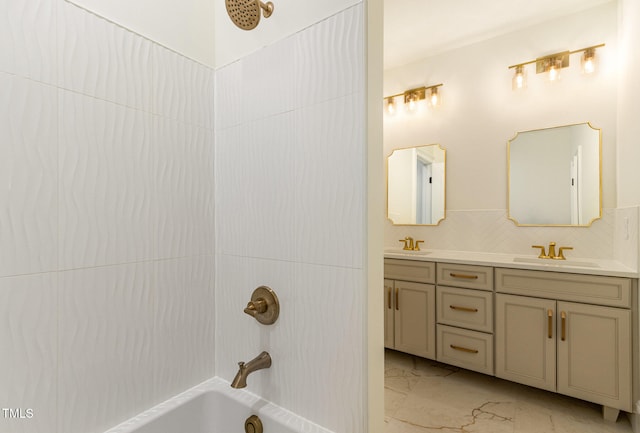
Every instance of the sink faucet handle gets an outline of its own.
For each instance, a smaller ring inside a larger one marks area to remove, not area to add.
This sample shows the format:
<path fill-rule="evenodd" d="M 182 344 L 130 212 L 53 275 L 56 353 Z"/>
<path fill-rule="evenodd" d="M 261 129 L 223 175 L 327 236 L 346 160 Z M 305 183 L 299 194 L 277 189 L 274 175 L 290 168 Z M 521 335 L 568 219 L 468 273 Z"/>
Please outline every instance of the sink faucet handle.
<path fill-rule="evenodd" d="M 408 246 L 408 239 L 404 238 L 406 239 L 402 239 L 398 241 L 401 242 L 403 242 L 403 250 L 407 250 L 409 249 Z"/>
<path fill-rule="evenodd" d="M 562 260 L 566 260 L 566 258 L 564 255 L 564 251 L 567 250 L 573 250 L 573 247 L 568 247 L 562 246 L 564 247 L 560 247 L 558 253 L 557 257 L 555 257 L 555 259 Z"/>
<path fill-rule="evenodd" d="M 416 251 L 420 251 L 419 243 L 424 243 L 424 240 L 416 240 L 414 246 L 413 250 Z"/>
<path fill-rule="evenodd" d="M 541 245 L 532 245 L 532 248 L 538 248 L 540 249 L 540 253 L 538 257 L 538 258 L 543 259 L 549 258 L 549 257 L 545 252 L 545 247 Z"/>

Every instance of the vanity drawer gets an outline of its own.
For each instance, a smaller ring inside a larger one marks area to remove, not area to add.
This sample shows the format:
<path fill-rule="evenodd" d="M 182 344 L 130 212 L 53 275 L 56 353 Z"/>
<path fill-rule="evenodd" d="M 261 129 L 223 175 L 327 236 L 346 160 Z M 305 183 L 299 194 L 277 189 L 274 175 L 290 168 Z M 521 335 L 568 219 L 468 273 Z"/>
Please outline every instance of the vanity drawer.
<path fill-rule="evenodd" d="M 493 332 L 493 292 L 440 286 L 438 286 L 436 293 L 437 317 L 438 323 L 455 326 L 486 332 Z"/>
<path fill-rule="evenodd" d="M 500 268 L 496 268 L 496 291 L 504 293 L 585 303 L 628 308 L 631 308 L 631 280 L 627 278 L 539 271 Z"/>
<path fill-rule="evenodd" d="M 493 356 L 493 335 L 480 332 L 461 329 L 438 324 L 437 327 L 437 360 L 449 364 L 491 375 L 494 375 Z"/>
<path fill-rule="evenodd" d="M 435 284 L 435 263 L 422 261 L 399 259 L 392 259 L 384 258 L 384 278 L 388 279 Z"/>
<path fill-rule="evenodd" d="M 437 284 L 442 285 L 467 288 L 483 290 L 493 290 L 493 268 L 484 266 L 442 263 L 437 263 Z"/>

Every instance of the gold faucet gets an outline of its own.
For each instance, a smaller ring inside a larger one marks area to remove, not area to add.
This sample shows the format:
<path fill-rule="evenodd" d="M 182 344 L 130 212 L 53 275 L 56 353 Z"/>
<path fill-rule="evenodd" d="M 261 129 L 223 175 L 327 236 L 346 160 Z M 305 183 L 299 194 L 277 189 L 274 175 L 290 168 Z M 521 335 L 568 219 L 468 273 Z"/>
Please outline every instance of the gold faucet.
<path fill-rule="evenodd" d="M 249 374 L 255 371 L 262 369 L 269 368 L 272 362 L 269 353 L 264 351 L 257 356 L 257 357 L 246 363 L 242 362 L 238 363 L 239 368 L 238 372 L 232 382 L 231 385 L 232 388 L 243 388 L 247 386 L 246 379 Z"/>
<path fill-rule="evenodd" d="M 404 240 L 399 240 L 399 242 L 404 242 L 404 245 L 403 250 L 413 250 L 414 248 L 414 239 L 411 237 L 408 236 L 403 239 Z"/>
<path fill-rule="evenodd" d="M 555 250 L 556 242 L 550 242 L 548 249 L 548 255 L 545 251 L 545 247 L 541 245 L 532 245 L 532 248 L 540 248 L 540 253 L 538 258 L 543 259 L 566 260 L 564 253 L 565 250 L 572 250 L 573 248 L 564 246 L 559 248 L 557 255 Z"/>
<path fill-rule="evenodd" d="M 424 243 L 424 240 L 415 240 L 411 237 L 408 236 L 403 239 L 399 240 L 399 242 L 403 242 L 404 243 L 403 250 L 412 251 L 420 251 L 419 243 Z"/>

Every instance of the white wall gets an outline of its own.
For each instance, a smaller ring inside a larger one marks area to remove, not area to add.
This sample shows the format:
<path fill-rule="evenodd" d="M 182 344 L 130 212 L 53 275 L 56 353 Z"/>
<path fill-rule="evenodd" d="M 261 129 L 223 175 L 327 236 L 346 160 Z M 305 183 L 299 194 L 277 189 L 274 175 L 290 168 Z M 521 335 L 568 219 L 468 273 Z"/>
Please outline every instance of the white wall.
<path fill-rule="evenodd" d="M 213 71 L 62 0 L 6 0 L 0 5 L 0 146 L 0 372 L 0 407 L 34 411 L 31 419 L 0 418 L 0 433 L 98 433 L 214 374 L 213 139 Z"/>
<path fill-rule="evenodd" d="M 416 86 L 442 83 L 443 104 L 438 111 L 427 112 L 420 116 L 384 117 L 385 155 L 395 148 L 424 144 L 439 143 L 447 150 L 447 218 L 437 227 L 395 227 L 388 223 L 385 227 L 385 245 L 394 247 L 400 245 L 396 240 L 408 235 L 426 240 L 426 248 L 461 249 L 532 254 L 531 245 L 551 241 L 574 246 L 573 257 L 611 258 L 617 249 L 631 252 L 626 256 L 637 263 L 637 238 L 619 244 L 614 238 L 617 201 L 617 120 L 618 58 L 617 7 L 615 2 L 590 10 L 418 61 L 401 68 L 385 71 L 385 95 L 397 93 Z M 582 122 L 586 121 L 603 130 L 603 193 L 604 217 L 589 228 L 518 228 L 506 219 L 507 195 L 507 142 L 516 132 Z M 607 45 L 598 51 L 601 68 L 596 76 L 584 77 L 580 72 L 578 54 L 571 55 L 571 68 L 562 69 L 560 82 L 551 84 L 535 73 L 532 64 L 528 70 L 528 88 L 517 93 L 511 90 L 512 71 L 507 66 L 559 51 L 577 49 L 600 43 Z M 630 227 L 637 227 L 637 217 L 631 214 Z"/>
<path fill-rule="evenodd" d="M 68 0 L 78 5 L 158 43 L 199 62 L 212 67 L 215 65 L 214 41 L 214 2 L 198 0 L 138 0 L 134 1 L 126 0 Z M 218 0 L 218 4 L 224 3 Z"/>
<path fill-rule="evenodd" d="M 366 149 L 364 20 L 366 9 L 361 3 L 217 70 L 216 82 L 216 288 L 216 374 L 230 381 L 237 372 L 237 361 L 248 361 L 266 349 L 274 360 L 270 369 L 253 373 L 248 379 L 248 389 L 298 414 L 339 433 L 365 433 L 366 429 L 366 293 L 367 289 L 366 250 Z M 275 290 L 281 302 L 281 313 L 276 325 L 261 325 L 242 312 L 253 290 L 263 284 Z"/>

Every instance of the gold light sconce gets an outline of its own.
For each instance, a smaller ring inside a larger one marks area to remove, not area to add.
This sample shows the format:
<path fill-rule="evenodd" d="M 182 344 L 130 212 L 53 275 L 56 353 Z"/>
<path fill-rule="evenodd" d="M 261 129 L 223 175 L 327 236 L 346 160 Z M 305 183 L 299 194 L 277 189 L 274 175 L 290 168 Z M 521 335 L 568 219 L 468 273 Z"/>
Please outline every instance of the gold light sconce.
<path fill-rule="evenodd" d="M 596 49 L 605 46 L 605 43 L 572 51 L 565 51 L 537 58 L 537 59 L 509 66 L 509 69 L 514 69 L 514 76 L 512 82 L 512 89 L 517 90 L 526 87 L 526 75 L 525 66 L 531 64 L 536 64 L 536 74 L 547 73 L 549 81 L 556 81 L 559 77 L 561 69 L 566 68 L 570 66 L 570 55 L 577 53 L 583 53 L 581 59 L 582 71 L 587 74 L 595 73 L 597 60 L 596 55 Z"/>
<path fill-rule="evenodd" d="M 404 92 L 384 97 L 385 101 L 385 109 L 388 115 L 394 115 L 398 110 L 396 102 L 395 103 L 396 98 L 402 96 L 405 107 L 410 112 L 416 111 L 418 106 L 419 101 L 426 100 L 428 96 L 429 105 L 432 107 L 438 107 L 441 103 L 441 99 L 439 89 L 444 84 L 440 83 L 432 86 L 424 86 L 407 90 Z"/>

